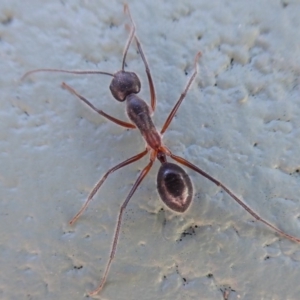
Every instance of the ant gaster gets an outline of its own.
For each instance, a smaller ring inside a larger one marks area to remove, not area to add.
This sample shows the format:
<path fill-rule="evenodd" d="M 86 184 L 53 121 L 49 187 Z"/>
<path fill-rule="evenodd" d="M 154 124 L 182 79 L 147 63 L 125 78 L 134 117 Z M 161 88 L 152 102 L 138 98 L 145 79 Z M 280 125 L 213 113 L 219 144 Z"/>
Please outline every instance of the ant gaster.
<path fill-rule="evenodd" d="M 125 122 L 115 118 L 98 109 L 66 83 L 62 83 L 62 87 L 66 89 L 84 102 L 95 111 L 106 118 L 115 123 L 126 128 L 138 128 L 146 143 L 146 149 L 140 153 L 120 163 L 107 171 L 93 189 L 90 193 L 85 203 L 78 213 L 71 219 L 70 224 L 74 224 L 87 207 L 89 203 L 100 188 L 108 176 L 115 171 L 140 159 L 150 152 L 150 161 L 141 172 L 122 205 L 119 212 L 109 259 L 101 281 L 98 287 L 93 291 L 89 293 L 92 297 L 101 291 L 106 281 L 110 267 L 115 255 L 119 236 L 123 213 L 129 201 L 139 185 L 149 172 L 155 160 L 158 159 L 161 164 L 157 177 L 157 187 L 160 197 L 167 207 L 176 212 L 181 213 L 185 212 L 191 204 L 193 197 L 193 186 L 190 178 L 184 170 L 178 165 L 167 161 L 167 157 L 170 157 L 177 162 L 193 170 L 219 186 L 250 214 L 257 220 L 262 222 L 269 227 L 286 238 L 299 243 L 300 239 L 290 235 L 284 232 L 262 218 L 241 200 L 228 188 L 192 163 L 181 157 L 174 155 L 162 142 L 162 136 L 169 126 L 180 106 L 197 74 L 197 64 L 202 53 L 198 52 L 194 61 L 194 72 L 188 81 L 184 90 L 166 120 L 160 132 L 156 128 L 152 120 L 151 115 L 155 111 L 156 103 L 156 96 L 153 82 L 149 67 L 140 43 L 135 33 L 135 26 L 129 10 L 128 5 L 124 4 L 124 11 L 128 13 L 132 25 L 130 35 L 124 51 L 122 65 L 122 69 L 114 74 L 100 71 L 72 71 L 57 69 L 38 69 L 27 72 L 22 78 L 37 72 L 58 72 L 74 74 L 101 74 L 113 77 L 110 87 L 111 92 L 114 98 L 121 102 L 126 102 L 126 111 L 128 116 L 132 123 Z M 133 39 L 134 39 L 144 64 L 150 90 L 151 107 L 143 100 L 136 95 L 140 92 L 141 84 L 139 78 L 135 73 L 124 70 L 125 66 L 125 61 L 128 49 Z"/>

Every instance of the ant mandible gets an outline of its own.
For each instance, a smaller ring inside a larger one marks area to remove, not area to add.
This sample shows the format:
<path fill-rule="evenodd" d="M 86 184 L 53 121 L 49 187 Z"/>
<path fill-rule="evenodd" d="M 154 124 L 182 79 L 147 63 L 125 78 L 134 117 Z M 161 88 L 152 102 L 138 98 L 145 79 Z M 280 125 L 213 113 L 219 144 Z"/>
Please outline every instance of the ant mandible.
<path fill-rule="evenodd" d="M 184 90 L 168 116 L 160 132 L 156 128 L 151 117 L 155 110 L 156 104 L 156 99 L 155 90 L 149 67 L 140 43 L 135 33 L 135 26 L 127 4 L 124 4 L 124 12 L 128 13 L 132 25 L 130 35 L 124 50 L 122 65 L 122 69 L 113 74 L 108 72 L 96 71 L 73 71 L 58 69 L 38 69 L 27 72 L 22 79 L 33 73 L 40 72 L 58 72 L 74 74 L 101 74 L 113 77 L 110 86 L 110 90 L 114 98 L 121 102 L 126 101 L 126 111 L 128 116 L 132 123 L 125 122 L 113 117 L 98 109 L 84 97 L 82 96 L 71 87 L 63 82 L 62 86 L 81 100 L 102 116 L 119 125 L 131 129 L 138 128 L 146 143 L 146 149 L 140 153 L 120 163 L 107 171 L 98 182 L 90 193 L 85 203 L 78 213 L 73 217 L 69 223 L 73 225 L 85 210 L 92 199 L 109 175 L 115 171 L 140 159 L 150 152 L 150 161 L 142 170 L 121 207 L 119 212 L 110 255 L 103 277 L 98 287 L 88 295 L 94 296 L 101 291 L 106 281 L 110 267 L 116 252 L 121 225 L 123 213 L 129 201 L 140 184 L 150 170 L 155 160 L 158 159 L 161 164 L 157 177 L 157 188 L 161 199 L 168 208 L 178 213 L 184 213 L 189 207 L 193 198 L 193 186 L 191 180 L 186 172 L 178 165 L 167 161 L 167 157 L 170 157 L 177 162 L 195 171 L 220 187 L 250 214 L 257 220 L 260 221 L 284 237 L 295 242 L 300 242 L 300 239 L 290 235 L 284 232 L 262 218 L 240 199 L 228 188 L 219 181 L 195 165 L 183 158 L 175 155 L 162 143 L 162 136 L 166 131 L 178 110 L 197 74 L 197 64 L 202 52 L 197 52 L 194 62 L 194 72 L 188 81 Z M 136 95 L 140 92 L 141 84 L 137 75 L 133 72 L 125 71 L 125 62 L 128 49 L 134 39 L 144 64 L 150 90 L 151 107 L 143 100 Z"/>

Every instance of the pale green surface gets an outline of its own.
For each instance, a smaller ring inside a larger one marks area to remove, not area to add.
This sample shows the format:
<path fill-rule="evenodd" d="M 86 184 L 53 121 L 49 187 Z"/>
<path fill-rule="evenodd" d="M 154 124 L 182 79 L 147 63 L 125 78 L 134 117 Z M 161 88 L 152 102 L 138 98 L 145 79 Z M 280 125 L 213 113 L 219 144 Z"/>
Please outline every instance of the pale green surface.
<path fill-rule="evenodd" d="M 26 1 L 26 5 L 19 1 L 10 0 L 0 2 L 1 105 L 0 110 L 0 213 L 0 299 L 83 299 L 85 294 L 98 284 L 108 257 L 118 209 L 138 174 L 148 160 L 143 160 L 112 175 L 86 213 L 73 228 L 67 223 L 78 210 L 95 183 L 106 170 L 143 149 L 144 143 L 137 132 L 123 130 L 92 112 L 59 86 L 62 81 L 67 82 L 105 111 L 125 120 L 124 105 L 113 101 L 108 88 L 110 78 L 103 76 L 78 77 L 55 74 L 37 74 L 22 83 L 17 81 L 27 70 L 40 67 L 58 67 L 70 69 L 96 69 L 113 72 L 120 68 L 122 52 L 128 35 L 123 25 L 129 20 L 123 14 L 122 1 Z M 160 127 L 188 81 L 184 71 L 190 72 L 196 51 L 204 52 L 199 67 L 200 73 L 164 139 L 165 143 L 176 153 L 198 165 L 243 197 L 247 203 L 268 220 L 289 233 L 300 237 L 300 195 L 299 191 L 300 145 L 300 60 L 299 1 L 287 1 L 286 7 L 278 1 L 197 1 L 180 4 L 170 1 L 130 1 L 130 8 L 153 75 L 158 98 L 156 124 Z M 230 286 L 234 291 L 228 299 L 300 299 L 300 245 L 280 238 L 257 222 L 210 182 L 190 171 L 196 194 L 192 208 L 183 216 L 176 216 L 163 208 L 155 188 L 158 163 L 133 197 L 125 215 L 119 247 L 106 286 L 99 299 L 222 299 L 221 289 Z M 135 51 L 131 50 L 127 60 L 128 67 L 141 75 L 143 87 L 140 97 L 150 100 L 142 63 Z M 181 238 L 182 233 L 196 225 L 195 233 Z"/>

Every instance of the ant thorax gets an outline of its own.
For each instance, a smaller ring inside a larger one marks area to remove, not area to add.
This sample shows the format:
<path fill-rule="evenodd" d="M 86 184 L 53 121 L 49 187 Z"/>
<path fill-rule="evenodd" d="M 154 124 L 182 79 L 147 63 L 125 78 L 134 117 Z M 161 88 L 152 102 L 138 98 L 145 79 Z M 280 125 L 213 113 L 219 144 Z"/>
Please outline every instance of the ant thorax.
<path fill-rule="evenodd" d="M 126 99 L 126 108 L 127 114 L 129 118 L 136 126 L 140 131 L 148 146 L 152 148 L 153 150 L 157 150 L 161 145 L 161 137 L 155 126 L 151 117 L 151 112 L 150 108 L 147 103 L 136 95 L 131 93 Z"/>

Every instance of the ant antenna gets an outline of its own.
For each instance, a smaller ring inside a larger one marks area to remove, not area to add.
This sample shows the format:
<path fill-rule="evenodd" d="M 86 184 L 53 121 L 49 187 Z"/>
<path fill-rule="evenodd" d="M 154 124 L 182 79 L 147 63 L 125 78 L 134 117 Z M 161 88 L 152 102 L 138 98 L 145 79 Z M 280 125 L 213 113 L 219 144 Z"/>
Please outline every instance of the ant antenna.
<path fill-rule="evenodd" d="M 30 75 L 34 73 L 41 72 L 51 72 L 66 73 L 78 75 L 89 74 L 101 74 L 110 76 L 114 77 L 114 74 L 108 72 L 96 71 L 94 70 L 80 71 L 73 70 L 75 71 L 60 69 L 42 68 L 41 69 L 37 69 L 26 72 L 21 78 L 21 80 L 22 80 Z"/>
<path fill-rule="evenodd" d="M 127 4 L 124 4 L 124 13 L 128 12 L 132 25 L 132 27 L 129 39 L 128 40 L 125 48 L 124 51 L 123 59 L 122 64 L 122 71 L 124 71 L 125 65 L 125 61 L 129 47 L 133 39 L 135 34 L 135 30 L 136 28 L 132 18 Z"/>

